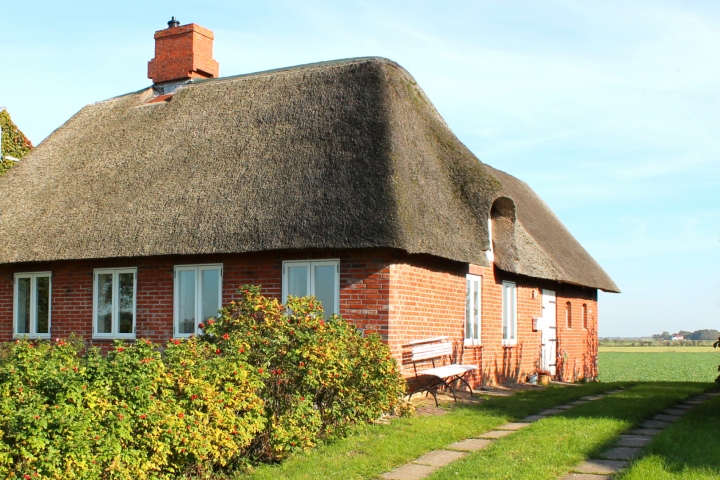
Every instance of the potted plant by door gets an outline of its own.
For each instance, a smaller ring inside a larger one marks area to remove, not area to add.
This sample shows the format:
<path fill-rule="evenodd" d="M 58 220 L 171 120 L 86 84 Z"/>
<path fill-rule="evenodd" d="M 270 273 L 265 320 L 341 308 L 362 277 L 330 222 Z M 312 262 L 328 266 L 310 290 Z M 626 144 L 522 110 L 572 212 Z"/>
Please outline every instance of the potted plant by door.
<path fill-rule="evenodd" d="M 549 384 L 551 379 L 551 375 L 549 371 L 547 370 L 542 369 L 538 369 L 537 368 L 536 373 L 538 376 L 538 381 L 537 381 L 539 385 L 547 385 Z"/>

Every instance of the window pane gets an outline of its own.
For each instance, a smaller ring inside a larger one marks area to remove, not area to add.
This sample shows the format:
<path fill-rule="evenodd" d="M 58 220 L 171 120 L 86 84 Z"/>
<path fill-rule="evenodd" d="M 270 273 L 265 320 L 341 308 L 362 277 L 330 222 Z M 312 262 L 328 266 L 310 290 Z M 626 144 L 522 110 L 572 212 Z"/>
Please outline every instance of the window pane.
<path fill-rule="evenodd" d="M 97 274 L 97 284 L 98 288 L 97 295 L 97 315 L 96 324 L 98 333 L 112 333 L 112 314 L 113 306 L 112 302 L 113 280 L 113 275 L 110 273 Z"/>
<path fill-rule="evenodd" d="M 119 273 L 119 280 L 119 333 L 130 334 L 134 332 L 134 317 L 133 313 L 134 295 L 134 273 Z"/>
<path fill-rule="evenodd" d="M 465 339 L 472 339 L 472 325 L 471 318 L 472 320 L 471 309 L 471 290 L 472 282 L 468 279 L 466 282 L 466 311 L 465 334 Z"/>
<path fill-rule="evenodd" d="M 336 308 L 335 289 L 336 265 L 327 265 L 323 266 L 314 266 L 315 280 L 315 297 L 321 302 L 326 318 L 337 312 Z"/>
<path fill-rule="evenodd" d="M 510 309 L 508 313 L 508 329 L 509 339 L 514 340 L 515 336 L 516 309 L 515 302 L 516 297 L 515 294 L 515 288 L 514 284 L 508 286 L 508 304 Z"/>
<path fill-rule="evenodd" d="M 308 287 L 308 273 L 307 266 L 292 266 L 288 267 L 287 294 L 300 297 L 304 297 L 309 294 Z"/>
<path fill-rule="evenodd" d="M 177 272 L 178 278 L 178 317 L 179 323 L 178 328 L 178 332 L 182 334 L 194 334 L 196 329 L 195 317 L 196 313 L 195 302 L 195 270 L 182 270 Z"/>
<path fill-rule="evenodd" d="M 31 282 L 31 278 L 18 278 L 17 319 L 17 333 L 22 334 L 30 334 L 30 304 Z"/>
<path fill-rule="evenodd" d="M 480 312 L 479 305 L 480 307 L 479 290 L 479 282 L 476 280 L 472 282 L 473 292 L 473 315 L 472 319 L 473 327 L 473 339 L 479 340 L 480 336 Z"/>
<path fill-rule="evenodd" d="M 35 292 L 37 305 L 36 306 L 37 311 L 36 328 L 36 334 L 45 334 L 49 333 L 49 307 L 50 285 L 50 277 L 36 277 L 36 290 Z"/>
<path fill-rule="evenodd" d="M 220 307 L 219 303 L 220 289 L 220 270 L 201 270 L 202 282 L 202 317 L 203 321 L 207 320 L 208 318 L 217 316 Z"/>

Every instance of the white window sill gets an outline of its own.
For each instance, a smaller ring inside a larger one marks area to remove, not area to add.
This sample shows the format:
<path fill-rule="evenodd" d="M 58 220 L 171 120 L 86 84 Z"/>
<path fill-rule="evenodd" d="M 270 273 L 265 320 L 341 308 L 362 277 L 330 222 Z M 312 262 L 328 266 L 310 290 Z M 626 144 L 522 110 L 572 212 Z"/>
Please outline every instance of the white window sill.
<path fill-rule="evenodd" d="M 136 339 L 136 335 L 106 335 L 108 336 L 93 335 L 91 340 L 134 340 Z"/>
<path fill-rule="evenodd" d="M 23 333 L 17 333 L 13 335 L 13 339 L 19 340 L 22 339 L 26 338 L 30 340 L 35 340 L 42 339 L 47 340 L 51 339 L 51 335 L 49 334 L 42 334 L 34 335 Z"/>

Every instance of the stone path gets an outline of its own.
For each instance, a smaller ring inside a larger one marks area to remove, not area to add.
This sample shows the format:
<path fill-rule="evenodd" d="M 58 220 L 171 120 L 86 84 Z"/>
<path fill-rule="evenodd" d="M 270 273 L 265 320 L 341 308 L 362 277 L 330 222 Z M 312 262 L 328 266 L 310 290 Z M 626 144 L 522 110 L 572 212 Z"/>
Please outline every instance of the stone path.
<path fill-rule="evenodd" d="M 615 446 L 600 454 L 600 458 L 586 460 L 572 469 L 573 473 L 564 476 L 561 480 L 609 480 L 611 476 L 627 466 L 631 460 L 639 456 L 646 445 L 665 428 L 681 418 L 691 409 L 715 397 L 720 396 L 720 392 L 713 392 L 698 395 L 666 410 L 650 419 L 646 420 L 637 428 L 619 436 Z"/>
<path fill-rule="evenodd" d="M 520 421 L 504 424 L 491 431 L 481 434 L 474 438 L 465 439 L 450 445 L 445 449 L 432 451 L 411 462 L 384 474 L 380 477 L 389 480 L 418 480 L 427 477 L 438 469 L 464 457 L 469 453 L 486 448 L 498 439 L 510 435 L 516 431 L 528 426 L 533 422 L 565 411 L 578 405 L 603 398 L 608 395 L 616 393 L 622 390 L 612 390 L 599 395 L 587 396 L 565 405 L 545 410 L 536 415 L 531 415 Z"/>

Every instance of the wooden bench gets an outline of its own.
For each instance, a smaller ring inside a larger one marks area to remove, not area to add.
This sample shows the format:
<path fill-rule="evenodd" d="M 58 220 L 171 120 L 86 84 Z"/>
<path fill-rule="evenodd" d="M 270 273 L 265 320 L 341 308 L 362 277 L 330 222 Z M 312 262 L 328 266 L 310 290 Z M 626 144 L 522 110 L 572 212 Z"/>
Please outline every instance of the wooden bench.
<path fill-rule="evenodd" d="M 472 389 L 464 377 L 467 373 L 478 369 L 478 365 L 470 365 L 452 364 L 441 366 L 436 366 L 436 359 L 440 360 L 444 357 L 452 358 L 453 348 L 447 337 L 436 337 L 408 342 L 412 347 L 412 359 L 416 379 L 420 386 L 411 393 L 410 398 L 416 393 L 426 392 L 432 394 L 435 400 L 436 406 L 438 406 L 437 395 L 437 390 L 443 386 L 452 392 L 454 400 L 456 401 L 455 389 L 451 384 L 456 383 L 465 384 L 468 388 L 472 397 Z M 433 368 L 417 371 L 417 362 L 431 360 Z"/>

